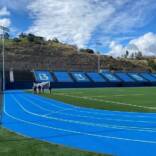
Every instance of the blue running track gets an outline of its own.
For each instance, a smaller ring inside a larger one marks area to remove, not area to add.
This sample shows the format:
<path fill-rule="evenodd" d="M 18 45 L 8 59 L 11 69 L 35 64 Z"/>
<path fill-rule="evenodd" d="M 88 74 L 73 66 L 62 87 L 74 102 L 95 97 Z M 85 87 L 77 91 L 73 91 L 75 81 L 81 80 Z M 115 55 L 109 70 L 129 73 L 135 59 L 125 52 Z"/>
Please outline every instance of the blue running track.
<path fill-rule="evenodd" d="M 152 113 L 151 114 L 141 113 L 115 112 L 84 108 L 78 107 L 54 100 L 27 93 L 20 91 L 6 91 L 4 97 L 4 102 L 3 125 L 4 127 L 10 130 L 23 135 L 41 140 L 48 142 L 65 145 L 65 146 L 90 151 L 101 153 L 106 153 L 111 154 L 117 156 L 156 156 L 156 114 Z"/>

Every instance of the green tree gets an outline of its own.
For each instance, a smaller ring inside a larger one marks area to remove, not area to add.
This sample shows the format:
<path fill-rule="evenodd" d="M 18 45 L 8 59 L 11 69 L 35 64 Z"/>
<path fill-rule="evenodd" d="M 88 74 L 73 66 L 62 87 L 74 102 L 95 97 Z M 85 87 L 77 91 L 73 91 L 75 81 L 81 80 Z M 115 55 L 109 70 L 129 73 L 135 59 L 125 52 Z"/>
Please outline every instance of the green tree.
<path fill-rule="evenodd" d="M 53 38 L 52 41 L 52 42 L 59 43 L 60 43 L 58 39 L 57 38 Z"/>
<path fill-rule="evenodd" d="M 153 59 L 149 59 L 148 62 L 148 66 L 152 68 L 152 69 L 156 71 L 156 64 L 154 60 Z"/>
<path fill-rule="evenodd" d="M 21 40 L 19 38 L 15 37 L 14 39 L 13 37 L 13 41 L 17 43 L 19 43 Z"/>
<path fill-rule="evenodd" d="M 137 60 L 138 58 L 139 60 L 143 58 L 143 55 L 141 51 L 137 52 L 135 56 Z"/>
<path fill-rule="evenodd" d="M 25 38 L 28 36 L 24 33 L 21 33 L 19 36 L 20 39 Z"/>
<path fill-rule="evenodd" d="M 96 53 L 94 51 L 94 50 L 87 48 L 89 49 L 85 49 L 81 48 L 80 51 L 81 52 L 92 54 Z"/>

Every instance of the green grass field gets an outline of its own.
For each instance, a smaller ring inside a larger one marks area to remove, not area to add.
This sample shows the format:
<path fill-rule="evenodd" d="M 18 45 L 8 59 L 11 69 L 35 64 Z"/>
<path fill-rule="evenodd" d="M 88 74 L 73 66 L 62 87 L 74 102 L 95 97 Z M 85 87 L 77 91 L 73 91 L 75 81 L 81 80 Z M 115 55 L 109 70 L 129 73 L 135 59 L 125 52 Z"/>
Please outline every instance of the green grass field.
<path fill-rule="evenodd" d="M 156 112 L 156 88 L 154 87 L 148 87 L 144 88 L 99 88 L 79 89 L 57 89 L 53 90 L 51 95 L 47 90 L 44 94 L 40 94 L 46 97 L 55 99 L 68 103 L 78 106 L 94 108 L 101 109 L 119 111 L 141 112 Z"/>
<path fill-rule="evenodd" d="M 14 133 L 10 132 L 5 129 L 0 127 L 0 156 L 107 156 L 109 155 L 105 155 L 88 152 L 68 148 L 60 145 L 56 145 L 40 141 L 33 139 L 27 138 L 17 135 Z"/>

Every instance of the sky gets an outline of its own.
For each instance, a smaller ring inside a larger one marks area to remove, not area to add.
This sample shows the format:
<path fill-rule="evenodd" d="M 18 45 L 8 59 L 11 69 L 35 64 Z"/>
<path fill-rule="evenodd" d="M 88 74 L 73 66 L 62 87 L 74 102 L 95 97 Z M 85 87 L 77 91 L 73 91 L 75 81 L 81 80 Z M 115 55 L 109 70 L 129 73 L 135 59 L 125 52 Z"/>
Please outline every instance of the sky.
<path fill-rule="evenodd" d="M 10 28 L 10 34 L 13 36 L 18 36 L 21 32 L 30 33 L 44 37 L 47 39 L 57 38 L 61 41 L 69 44 L 76 45 L 80 48 L 91 48 L 104 54 L 111 55 L 115 57 L 123 55 L 127 49 L 131 53 L 138 51 L 140 51 L 145 55 L 156 55 L 156 5 L 155 0 L 0 0 L 0 25 L 2 25 Z"/>

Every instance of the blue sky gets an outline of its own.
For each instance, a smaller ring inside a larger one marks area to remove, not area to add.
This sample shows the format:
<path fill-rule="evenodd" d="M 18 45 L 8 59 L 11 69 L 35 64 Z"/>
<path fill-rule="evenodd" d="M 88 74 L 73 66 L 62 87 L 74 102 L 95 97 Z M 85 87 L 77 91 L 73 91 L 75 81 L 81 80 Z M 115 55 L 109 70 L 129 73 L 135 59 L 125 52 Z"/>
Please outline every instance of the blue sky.
<path fill-rule="evenodd" d="M 31 33 L 42 36 L 48 39 L 56 37 L 61 41 L 67 43 L 76 45 L 79 47 L 86 47 L 95 49 L 97 51 L 101 51 L 101 53 L 117 56 L 124 54 L 127 49 L 131 52 L 134 52 L 138 50 L 142 51 L 144 55 L 156 55 L 156 5 L 155 0 L 78 0 L 80 1 L 72 0 L 10 0 L 0 0 L 0 24 L 10 27 L 11 33 L 14 37 L 15 36 L 22 32 Z"/>

